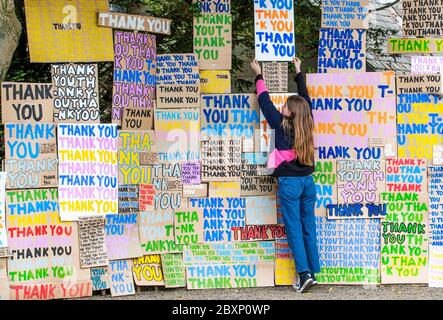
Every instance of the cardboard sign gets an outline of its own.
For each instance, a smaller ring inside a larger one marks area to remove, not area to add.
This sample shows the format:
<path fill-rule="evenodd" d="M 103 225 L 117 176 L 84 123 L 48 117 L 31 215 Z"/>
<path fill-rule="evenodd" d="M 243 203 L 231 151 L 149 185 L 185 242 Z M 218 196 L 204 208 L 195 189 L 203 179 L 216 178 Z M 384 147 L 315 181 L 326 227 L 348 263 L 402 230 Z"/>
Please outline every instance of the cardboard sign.
<path fill-rule="evenodd" d="M 168 211 L 160 211 L 156 212 L 152 211 L 140 212 L 140 221 L 139 230 L 141 246 L 145 254 L 164 253 L 179 253 L 183 251 L 183 245 L 175 243 L 174 230 L 174 212 L 170 210 Z"/>
<path fill-rule="evenodd" d="M 105 240 L 105 226 L 103 218 L 99 217 L 79 217 L 78 227 L 79 229 L 80 262 L 82 268 L 86 268 L 102 266 L 106 266 L 109 264 Z"/>
<path fill-rule="evenodd" d="M 76 223 L 60 221 L 58 209 L 58 194 L 57 189 L 40 189 L 7 191 L 6 196 L 6 205 L 8 236 L 8 244 L 12 252 L 12 256 L 8 261 L 8 273 L 10 281 L 11 299 L 18 300 L 40 300 L 92 296 L 92 287 L 89 269 L 80 269 L 78 229 Z"/>
<path fill-rule="evenodd" d="M 288 63 L 284 62 L 263 62 L 262 67 L 263 77 L 266 85 L 270 93 L 279 93 L 288 91 Z"/>
<path fill-rule="evenodd" d="M 266 154 L 258 153 L 242 153 L 241 189 L 240 194 L 243 196 L 250 196 L 271 195 L 276 193 L 277 186 L 275 177 L 268 176 L 273 172 L 267 168 L 267 158 Z"/>
<path fill-rule="evenodd" d="M 119 185 L 118 197 L 119 213 L 139 213 L 139 196 L 138 185 Z"/>
<path fill-rule="evenodd" d="M 245 226 L 245 215 L 246 217 L 245 209 L 246 203 L 244 198 L 190 198 L 190 208 L 203 208 L 203 218 L 204 242 L 228 242 L 233 240 L 231 228 Z"/>
<path fill-rule="evenodd" d="M 6 123 L 4 127 L 5 151 L 5 170 L 8 174 L 6 184 L 6 189 L 40 188 L 41 187 L 54 187 L 58 185 L 57 164 L 57 153 L 56 126 L 52 123 Z"/>
<path fill-rule="evenodd" d="M 433 157 L 432 164 L 435 165 L 442 165 L 443 163 L 443 145 L 434 145 L 433 148 L 432 159 Z"/>
<path fill-rule="evenodd" d="M 194 185 L 189 185 L 183 184 L 183 197 L 186 198 L 194 198 L 192 197 L 199 198 L 203 198 L 208 197 L 208 184 L 202 183 L 204 184 Z"/>
<path fill-rule="evenodd" d="M 320 28 L 320 34 L 318 60 L 318 73 L 351 72 L 366 72 L 366 30 L 362 29 L 344 29 Z"/>
<path fill-rule="evenodd" d="M 134 280 L 136 285 L 141 286 L 149 286 L 164 285 L 164 281 L 161 263 L 160 255 L 145 255 L 145 256 L 133 259 L 133 263 L 132 270 Z"/>
<path fill-rule="evenodd" d="M 249 225 L 242 227 L 232 227 L 233 241 L 265 241 L 279 239 L 286 239 L 285 227 L 282 225 L 258 225 L 250 226 Z"/>
<path fill-rule="evenodd" d="M 10 300 L 9 284 L 9 280 L 7 276 L 7 259 L 4 259 L 0 258 L 0 284 L 1 282 L 0 289 L 0 301 L 3 300 Z"/>
<path fill-rule="evenodd" d="M 150 184 L 140 184 L 139 187 L 139 211 L 146 211 L 150 210 L 154 208 L 154 196 L 155 192 L 154 189 L 154 185 Z"/>
<path fill-rule="evenodd" d="M 241 188 L 240 183 L 239 181 L 227 182 L 220 182 L 213 181 L 209 182 L 209 197 L 240 197 L 240 192 Z"/>
<path fill-rule="evenodd" d="M 292 285 L 299 282 L 292 253 L 287 240 L 275 240 L 275 286 L 284 285 Z"/>
<path fill-rule="evenodd" d="M 189 209 L 183 208 L 179 208 L 174 211 L 174 229 L 175 243 L 178 244 L 186 245 L 202 243 L 203 241 L 203 210 L 193 208 Z"/>
<path fill-rule="evenodd" d="M 201 153 L 202 157 L 201 174 L 201 181 L 239 181 L 241 173 L 241 139 L 222 139 L 211 138 L 202 141 Z"/>
<path fill-rule="evenodd" d="M 379 283 L 380 273 L 380 222 L 376 219 L 349 219 L 332 221 L 328 220 L 324 217 L 317 216 L 316 219 L 318 244 L 321 272 L 316 275 L 318 282 L 324 284 L 375 284 Z"/>
<path fill-rule="evenodd" d="M 178 162 L 200 160 L 199 142 L 200 140 L 199 134 L 200 130 L 200 113 L 198 109 L 181 109 L 155 110 L 155 131 L 157 141 L 163 141 L 157 145 L 157 150 L 160 161 L 180 161 Z"/>
<path fill-rule="evenodd" d="M 1 88 L 2 123 L 12 122 L 17 123 L 44 122 L 49 122 L 47 123 L 54 122 L 52 104 L 52 84 L 40 83 L 22 83 L 4 82 L 0 84 Z"/>
<path fill-rule="evenodd" d="M 114 64 L 113 87 L 112 118 L 112 123 L 122 126 L 122 119 L 125 108 L 144 109 L 155 109 L 156 75 L 156 36 L 142 33 L 116 31 L 114 45 Z"/>
<path fill-rule="evenodd" d="M 441 267 L 443 260 L 443 243 L 442 239 L 443 231 L 442 225 L 443 219 L 443 199 L 443 166 L 428 166 L 429 184 L 428 183 L 429 202 L 429 287 L 443 287 L 443 280 L 441 276 Z"/>
<path fill-rule="evenodd" d="M 230 71 L 226 70 L 200 70 L 200 88 L 201 94 L 206 94 L 227 93 L 231 93 L 231 78 Z"/>
<path fill-rule="evenodd" d="M 276 196 L 257 196 L 253 197 L 246 197 L 246 225 L 266 225 L 277 224 L 276 200 Z"/>
<path fill-rule="evenodd" d="M 397 159 L 393 158 L 388 158 L 386 161 L 386 192 L 414 192 L 419 194 L 421 202 L 426 202 L 427 196 L 427 192 L 426 188 L 427 184 L 427 163 L 426 159 L 407 159 L 401 158 Z"/>
<path fill-rule="evenodd" d="M 151 184 L 151 165 L 157 162 L 155 132 L 151 130 L 145 130 L 143 131 L 119 131 L 118 154 L 119 184 Z"/>
<path fill-rule="evenodd" d="M 100 28 L 97 24 L 97 12 L 101 10 L 104 11 L 109 11 L 109 2 L 106 0 L 79 0 L 75 2 L 68 0 L 26 0 L 25 5 L 26 23 L 31 63 L 91 62 L 108 61 L 113 61 L 112 38 L 112 30 L 105 28 Z"/>
<path fill-rule="evenodd" d="M 139 235 L 139 213 L 117 213 L 119 214 L 106 215 L 105 226 L 105 234 L 108 256 L 110 260 L 116 260 L 140 257 L 143 254 L 141 249 Z"/>
<path fill-rule="evenodd" d="M 243 243 L 235 242 L 217 243 L 197 244 L 193 244 L 185 247 L 183 254 L 183 263 L 186 265 L 194 265 L 198 264 L 203 265 L 208 265 L 221 263 L 225 264 L 248 263 L 274 262 L 276 251 L 274 241 L 261 241 L 259 242 L 247 242 Z"/>
<path fill-rule="evenodd" d="M 199 161 L 192 161 L 190 162 L 186 162 L 182 164 L 182 180 L 183 184 L 199 184 L 201 183 L 201 179 L 200 175 L 201 165 Z"/>
<path fill-rule="evenodd" d="M 294 14 L 294 9 L 293 0 L 284 0 L 279 2 L 267 0 L 254 2 L 255 42 L 256 49 L 255 56 L 258 61 L 291 61 L 295 54 Z"/>
<path fill-rule="evenodd" d="M 198 108 L 200 105 L 200 87 L 199 64 L 196 54 L 167 54 L 167 55 L 157 55 L 157 108 L 187 108 L 194 107 Z"/>
<path fill-rule="evenodd" d="M 116 261 L 110 261 L 109 269 L 110 275 L 110 282 L 111 296 L 113 297 L 120 296 L 135 295 L 135 289 L 134 282 L 132 274 L 132 268 L 133 264 L 132 260 L 118 260 Z"/>
<path fill-rule="evenodd" d="M 402 30 L 404 35 L 409 37 L 412 36 L 422 37 L 433 36 L 443 36 L 442 30 L 443 26 L 441 22 L 443 19 L 442 5 L 440 1 L 423 1 L 403 0 L 402 3 L 403 12 L 402 19 Z"/>
<path fill-rule="evenodd" d="M 63 65 L 52 65 L 51 72 L 52 76 L 53 90 L 54 121 L 57 123 L 100 123 L 99 102 L 98 75 L 98 64 L 65 64 Z"/>
<path fill-rule="evenodd" d="M 171 26 L 172 20 L 137 15 L 133 15 L 111 12 L 100 12 L 98 15 L 98 26 L 111 28 L 116 29 L 132 30 L 137 31 L 141 31 L 149 33 L 153 33 L 171 35 Z"/>
<path fill-rule="evenodd" d="M 0 253 L 0 258 L 6 256 L 8 249 L 7 237 L 6 216 L 6 208 L 5 204 L 6 194 L 6 183 L 7 173 L 5 172 L 0 172 L 0 248 L 4 249 Z"/>
<path fill-rule="evenodd" d="M 231 13 L 231 0 L 193 0 L 193 3 L 197 3 L 199 8 L 200 12 L 205 13 Z"/>
<path fill-rule="evenodd" d="M 252 94 L 228 94 L 224 95 L 202 95 L 201 100 L 201 135 L 204 136 L 241 137 L 241 138 L 254 139 L 254 132 L 260 128 L 260 121 L 258 101 L 256 95 Z"/>
<path fill-rule="evenodd" d="M 253 264 L 224 264 L 208 265 L 202 266 L 200 265 L 186 266 L 187 284 L 187 289 L 195 289 L 234 288 L 240 288 L 261 287 L 274 286 L 274 262 L 265 262 L 267 263 Z"/>
<path fill-rule="evenodd" d="M 153 120 L 154 116 L 153 115 L 153 109 L 145 109 L 128 107 L 124 109 L 123 114 L 121 126 L 122 130 L 152 130 L 154 125 Z"/>
<path fill-rule="evenodd" d="M 441 93 L 442 89 L 442 83 L 440 74 L 422 74 L 418 75 L 414 74 L 396 74 L 396 81 L 397 95 L 401 94 L 418 93 L 436 94 Z"/>
<path fill-rule="evenodd" d="M 407 283 L 428 283 L 428 277 L 428 210 L 427 201 L 421 201 L 418 193 L 414 192 L 386 192 L 381 195 L 388 204 L 386 220 L 381 222 L 381 239 L 382 243 L 381 252 L 381 282 L 384 284 Z"/>
<path fill-rule="evenodd" d="M 97 268 L 91 268 L 91 276 L 93 291 L 98 291 L 103 290 L 110 289 L 110 278 L 108 270 L 108 267 L 101 267 Z"/>
<path fill-rule="evenodd" d="M 118 143 L 117 126 L 110 124 L 58 124 L 58 140 L 60 211 L 60 216 L 63 221 L 75 221 L 81 216 L 99 216 L 103 218 L 107 214 L 118 214 L 118 172 L 117 153 Z"/>
<path fill-rule="evenodd" d="M 161 257 L 162 268 L 164 279 L 164 283 L 166 288 L 171 288 L 186 287 L 186 273 L 185 266 L 183 262 L 182 254 L 162 254 Z"/>
<path fill-rule="evenodd" d="M 357 160 L 368 159 L 380 159 L 383 155 L 380 147 L 372 147 L 368 145 L 369 137 L 382 137 L 385 148 L 390 144 L 392 154 L 397 155 L 397 139 L 395 102 L 395 78 L 393 72 L 367 73 L 307 74 L 307 80 L 308 90 L 313 103 L 312 108 L 315 121 L 315 141 L 317 159 L 353 158 Z"/>
<path fill-rule="evenodd" d="M 441 71 L 441 66 L 443 66 L 443 57 L 441 56 L 412 56 L 411 59 L 411 73 L 414 74 L 433 74 L 440 73 Z"/>
<path fill-rule="evenodd" d="M 431 38 L 388 38 L 388 46 L 387 50 L 388 54 L 395 54 L 418 53 L 428 53 L 426 54 L 435 53 L 439 53 L 443 51 L 443 39 Z"/>
<path fill-rule="evenodd" d="M 194 17 L 193 30 L 194 53 L 198 56 L 200 70 L 231 70 L 232 60 L 232 16 L 229 14 L 202 14 L 202 15 Z"/>
<path fill-rule="evenodd" d="M 336 184 L 337 180 L 336 169 L 336 160 L 316 160 L 315 171 L 312 175 L 316 186 L 317 193 L 316 197 L 315 210 L 315 214 L 319 216 L 326 216 L 326 209 L 328 205 L 337 203 L 337 189 Z"/>
<path fill-rule="evenodd" d="M 409 94 L 399 94 L 398 97 L 397 109 L 398 155 L 403 158 L 425 158 L 429 161 L 432 161 L 432 157 L 433 145 L 443 144 L 443 138 L 440 128 L 442 125 L 442 118 L 437 116 L 443 112 L 443 99 L 435 95 L 416 93 Z"/>
<path fill-rule="evenodd" d="M 369 29 L 369 0 L 345 1 L 347 0 L 323 0 L 321 3 L 322 14 L 321 12 L 321 27 L 328 28 L 339 28 L 362 29 Z"/>

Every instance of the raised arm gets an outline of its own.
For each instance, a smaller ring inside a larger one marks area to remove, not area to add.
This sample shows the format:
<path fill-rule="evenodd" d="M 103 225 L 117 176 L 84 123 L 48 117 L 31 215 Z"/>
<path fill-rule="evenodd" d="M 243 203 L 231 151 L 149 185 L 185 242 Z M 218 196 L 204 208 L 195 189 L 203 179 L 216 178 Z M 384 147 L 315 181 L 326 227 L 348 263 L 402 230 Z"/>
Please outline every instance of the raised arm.
<path fill-rule="evenodd" d="M 311 109 L 311 116 L 313 116 L 312 111 L 312 102 L 309 96 L 307 89 L 306 84 L 303 73 L 301 71 L 301 60 L 298 58 L 294 57 L 293 60 L 294 65 L 296 70 L 295 82 L 297 83 L 298 91 L 298 95 L 306 100 L 309 105 Z"/>
<path fill-rule="evenodd" d="M 251 63 L 251 67 L 255 72 L 257 76 L 255 80 L 256 86 L 258 103 L 261 110 L 266 120 L 272 129 L 280 128 L 283 116 L 277 109 L 270 99 L 269 93 L 262 76 L 261 68 L 257 60 L 254 59 Z"/>

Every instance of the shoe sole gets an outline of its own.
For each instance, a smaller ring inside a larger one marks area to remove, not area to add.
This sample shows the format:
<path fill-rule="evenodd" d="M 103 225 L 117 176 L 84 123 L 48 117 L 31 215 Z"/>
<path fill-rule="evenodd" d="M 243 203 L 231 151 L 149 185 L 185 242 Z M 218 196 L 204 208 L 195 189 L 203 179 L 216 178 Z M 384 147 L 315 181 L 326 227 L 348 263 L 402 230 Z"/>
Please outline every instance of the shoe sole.
<path fill-rule="evenodd" d="M 313 283 L 313 280 L 312 279 L 308 279 L 304 284 L 299 290 L 298 292 L 301 293 L 305 292 L 307 290 L 311 287 L 312 287 Z"/>

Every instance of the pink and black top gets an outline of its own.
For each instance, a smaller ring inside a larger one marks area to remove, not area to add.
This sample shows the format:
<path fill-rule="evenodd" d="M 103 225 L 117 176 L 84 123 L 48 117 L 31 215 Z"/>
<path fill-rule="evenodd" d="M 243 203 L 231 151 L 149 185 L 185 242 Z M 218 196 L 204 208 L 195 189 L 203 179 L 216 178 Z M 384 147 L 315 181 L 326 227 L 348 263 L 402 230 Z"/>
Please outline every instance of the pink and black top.
<path fill-rule="evenodd" d="M 282 126 L 283 115 L 280 113 L 270 99 L 269 93 L 264 81 L 262 75 L 258 75 L 255 81 L 257 90 L 257 95 L 260 108 L 269 125 L 275 132 L 275 149 L 268 155 L 268 168 L 274 169 L 273 176 L 307 176 L 311 174 L 315 171 L 315 167 L 303 165 L 299 163 L 297 156 L 293 149 L 293 136 L 286 134 Z M 298 73 L 295 78 L 295 80 L 298 86 L 298 95 L 304 98 L 312 108 L 312 103 L 307 91 L 306 85 L 302 73 Z"/>

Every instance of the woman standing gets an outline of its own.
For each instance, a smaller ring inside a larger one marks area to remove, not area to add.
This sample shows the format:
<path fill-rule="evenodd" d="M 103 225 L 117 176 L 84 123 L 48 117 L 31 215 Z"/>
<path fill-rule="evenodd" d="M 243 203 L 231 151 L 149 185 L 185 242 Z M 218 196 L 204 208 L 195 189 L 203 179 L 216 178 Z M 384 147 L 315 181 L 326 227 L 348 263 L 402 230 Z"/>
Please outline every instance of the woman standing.
<path fill-rule="evenodd" d="M 316 199 L 316 187 L 311 174 L 315 171 L 314 156 L 314 122 L 311 107 L 311 102 L 301 70 L 301 61 L 297 58 L 293 58 L 296 71 L 295 80 L 298 86 L 298 95 L 289 96 L 280 113 L 271 101 L 268 91 L 263 80 L 261 68 L 257 60 L 252 61 L 251 66 L 257 76 L 255 80 L 256 84 L 259 106 L 269 125 L 275 131 L 275 149 L 269 154 L 268 167 L 274 169 L 273 175 L 278 177 L 279 188 L 278 193 L 289 245 L 292 251 L 300 280 L 298 292 L 302 293 L 307 291 L 312 285 L 317 284 L 315 273 L 320 272 L 319 256 L 318 251 L 314 208 Z"/>

